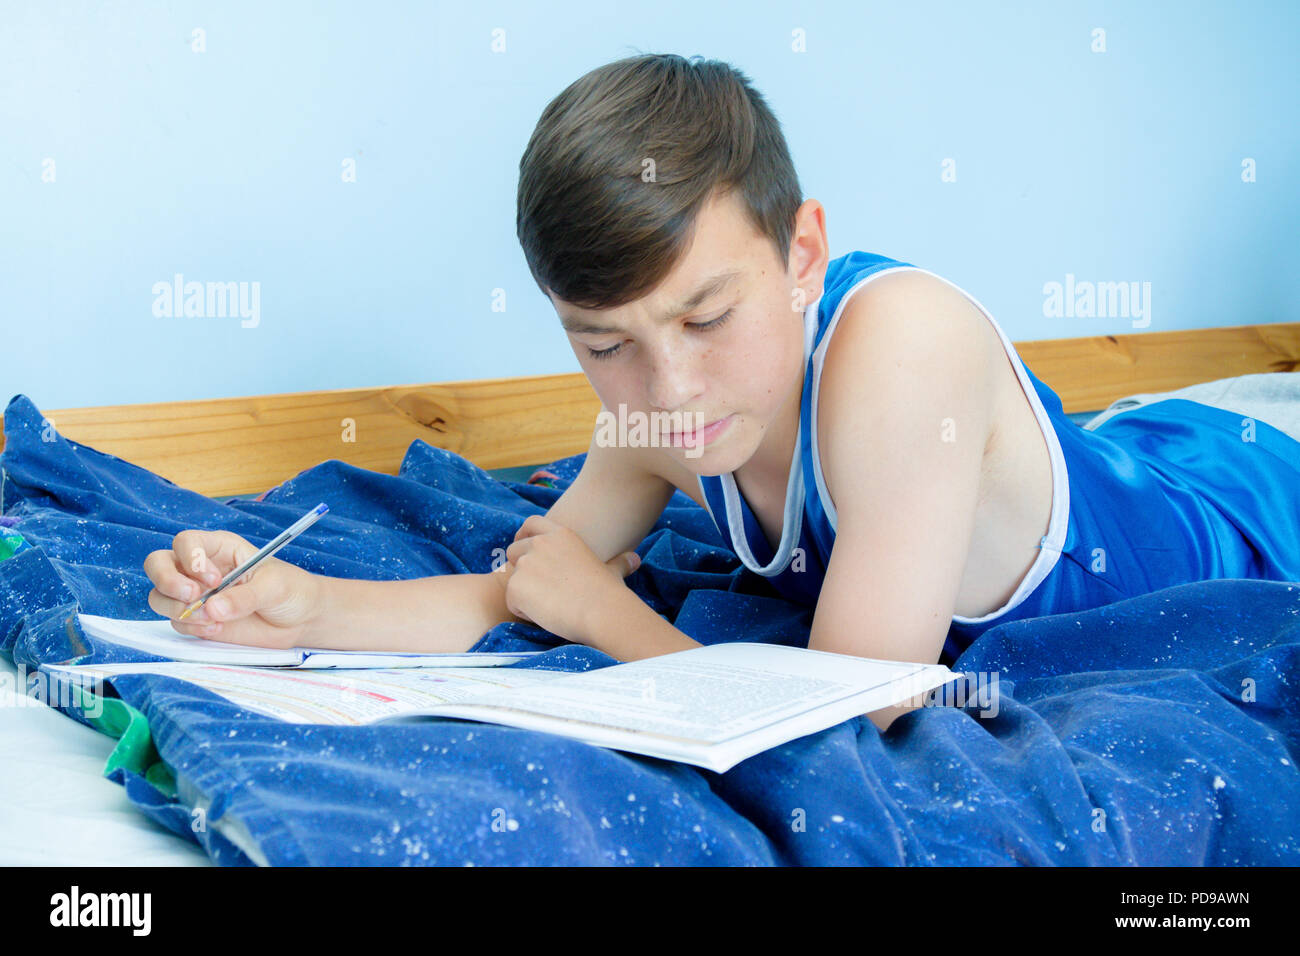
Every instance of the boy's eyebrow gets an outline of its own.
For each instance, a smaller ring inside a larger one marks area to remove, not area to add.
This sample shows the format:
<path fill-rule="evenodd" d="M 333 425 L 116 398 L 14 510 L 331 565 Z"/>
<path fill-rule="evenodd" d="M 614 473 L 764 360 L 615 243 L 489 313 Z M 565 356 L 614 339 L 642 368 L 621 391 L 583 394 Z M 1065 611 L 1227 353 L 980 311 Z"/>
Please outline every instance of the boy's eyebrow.
<path fill-rule="evenodd" d="M 666 323 L 689 313 L 695 309 L 702 303 L 717 294 L 733 280 L 742 274 L 741 270 L 732 270 L 715 275 L 706 280 L 684 301 L 672 308 L 659 319 L 660 323 Z M 562 325 L 567 332 L 574 334 L 602 334 L 623 331 L 615 327 L 595 325 L 581 321 L 571 323 L 561 317 Z"/>

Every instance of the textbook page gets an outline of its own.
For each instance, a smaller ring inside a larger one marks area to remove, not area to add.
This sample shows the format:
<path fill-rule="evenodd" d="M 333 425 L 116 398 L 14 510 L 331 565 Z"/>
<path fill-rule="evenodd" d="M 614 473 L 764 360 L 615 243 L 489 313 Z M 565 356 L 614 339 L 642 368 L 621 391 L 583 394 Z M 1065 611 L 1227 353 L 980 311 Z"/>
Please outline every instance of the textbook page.
<path fill-rule="evenodd" d="M 920 699 L 924 692 L 952 680 L 955 675 L 944 665 L 875 660 L 802 648 L 736 642 L 687 650 L 581 673 L 514 668 L 293 671 L 169 662 L 95 665 L 47 665 L 42 669 L 82 679 L 129 673 L 159 673 L 194 682 L 250 710 L 296 722 L 363 723 L 429 717 L 462 718 L 557 734 L 595 745 L 694 764 L 722 773 L 748 756 L 887 706 Z"/>
<path fill-rule="evenodd" d="M 364 724 L 387 717 L 423 714 L 440 704 L 462 700 L 480 692 L 530 686 L 565 676 L 567 672 L 513 668 L 383 669 L 310 671 L 234 666 L 188 662 L 141 662 L 92 665 L 44 665 L 42 669 L 85 684 L 125 674 L 147 673 L 173 677 L 196 684 L 247 710 L 294 723 Z"/>
<path fill-rule="evenodd" d="M 660 734 L 704 744 L 718 743 L 787 721 L 831 703 L 882 690 L 895 704 L 953 677 L 946 667 L 908 662 L 884 661 L 782 646 L 735 642 L 655 657 L 563 677 L 544 686 L 475 695 L 474 707 L 509 709 L 639 732 Z"/>
<path fill-rule="evenodd" d="M 267 648 L 223 642 L 182 634 L 174 630 L 167 619 L 145 620 L 118 619 L 82 613 L 77 616 L 82 627 L 89 636 L 157 656 L 179 661 L 316 669 L 316 668 L 483 667 L 510 664 L 541 652 L 479 653 L 431 653 L 333 650 L 301 647 L 285 649 Z"/>
<path fill-rule="evenodd" d="M 568 674 L 545 685 L 479 693 L 471 700 L 439 706 L 438 716 L 458 716 L 569 736 L 600 746 L 694 764 L 721 773 L 743 760 L 770 748 L 888 706 L 906 702 L 921 703 L 924 693 L 956 677 L 945 665 L 877 660 L 777 645 L 733 642 L 683 651 L 578 674 Z"/>

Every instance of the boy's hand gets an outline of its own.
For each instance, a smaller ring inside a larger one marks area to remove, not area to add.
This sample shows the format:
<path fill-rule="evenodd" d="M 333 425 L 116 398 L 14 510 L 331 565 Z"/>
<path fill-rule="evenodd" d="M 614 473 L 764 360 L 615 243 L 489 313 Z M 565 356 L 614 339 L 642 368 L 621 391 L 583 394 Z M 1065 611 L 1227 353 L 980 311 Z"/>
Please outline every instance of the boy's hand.
<path fill-rule="evenodd" d="M 224 576 L 258 552 L 259 548 L 230 531 L 184 530 L 175 537 L 172 550 L 153 551 L 144 561 L 144 570 L 155 586 L 147 598 L 152 610 L 171 619 L 172 627 L 180 633 L 238 644 L 278 648 L 298 646 L 307 626 L 319 611 L 320 592 L 318 576 L 274 557 L 267 558 L 182 621 L 178 620 L 184 609 L 221 581 Z"/>
<path fill-rule="evenodd" d="M 568 640 L 590 644 L 595 636 L 588 632 L 592 611 L 608 600 L 614 588 L 624 589 L 623 578 L 639 566 L 641 558 L 634 552 L 625 552 L 603 563 L 574 531 L 541 515 L 527 517 L 505 553 L 510 566 L 501 568 L 510 575 L 506 585 L 506 607 L 514 614 Z"/>

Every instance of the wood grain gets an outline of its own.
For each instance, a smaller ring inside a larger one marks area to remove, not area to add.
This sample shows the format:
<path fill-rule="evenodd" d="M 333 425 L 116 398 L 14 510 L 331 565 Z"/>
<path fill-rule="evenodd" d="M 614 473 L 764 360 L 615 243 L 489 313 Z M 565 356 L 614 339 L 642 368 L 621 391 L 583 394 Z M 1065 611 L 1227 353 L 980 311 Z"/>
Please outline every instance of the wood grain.
<path fill-rule="evenodd" d="M 1027 367 L 1060 396 L 1065 413 L 1101 410 L 1117 399 L 1132 394 L 1168 391 L 1203 382 L 1247 374 L 1300 370 L 1300 323 L 1273 324 L 1033 341 L 1013 344 Z"/>
<path fill-rule="evenodd" d="M 408 447 L 416 438 L 454 452 L 486 469 L 536 464 L 587 451 L 600 403 L 583 374 L 574 373 L 363 389 L 346 389 L 170 403 L 42 410 L 62 436 L 139 465 L 185 487 L 216 497 L 262 492 L 322 461 L 332 459 L 394 475 Z M 1100 410 L 1124 395 L 1164 391 L 1235 375 L 1300 370 L 1300 322 L 1034 341 L 1013 343 L 1027 366 L 1061 397 L 1066 413 Z"/>
<path fill-rule="evenodd" d="M 214 497 L 261 492 L 324 460 L 335 459 L 383 473 L 396 474 L 406 450 L 416 438 L 457 453 L 486 469 L 550 461 L 588 449 L 600 401 L 582 374 L 566 374 L 364 389 L 349 389 L 169 403 L 41 410 L 62 436 L 142 466 L 182 486 Z"/>

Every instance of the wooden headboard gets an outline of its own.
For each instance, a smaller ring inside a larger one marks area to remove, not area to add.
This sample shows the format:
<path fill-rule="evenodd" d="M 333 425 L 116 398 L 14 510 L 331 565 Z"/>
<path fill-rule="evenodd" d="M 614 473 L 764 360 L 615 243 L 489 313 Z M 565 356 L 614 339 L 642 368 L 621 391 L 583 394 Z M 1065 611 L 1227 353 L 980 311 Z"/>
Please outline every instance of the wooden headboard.
<path fill-rule="evenodd" d="M 168 403 L 42 410 L 59 434 L 140 465 L 181 485 L 214 497 L 255 493 L 265 490 L 324 460 L 333 459 L 393 475 L 414 438 L 459 454 L 486 469 L 538 464 L 587 451 L 600 402 L 581 373 L 360 389 L 347 389 Z M 1279 323 L 1191 330 L 1014 342 L 1025 364 L 1061 397 L 1066 413 L 1100 410 L 1124 395 L 1170 390 L 1230 376 L 1300 369 L 1300 323 Z"/>

